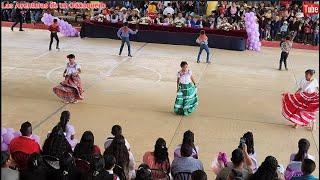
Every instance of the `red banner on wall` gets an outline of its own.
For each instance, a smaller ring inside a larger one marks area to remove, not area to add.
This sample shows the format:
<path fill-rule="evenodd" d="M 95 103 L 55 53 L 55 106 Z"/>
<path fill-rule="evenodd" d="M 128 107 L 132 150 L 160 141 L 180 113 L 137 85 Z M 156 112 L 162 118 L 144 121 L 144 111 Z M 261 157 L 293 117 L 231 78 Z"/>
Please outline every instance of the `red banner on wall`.
<path fill-rule="evenodd" d="M 304 3 L 303 6 L 303 13 L 306 15 L 314 15 L 319 13 L 319 4 L 309 3 Z"/>

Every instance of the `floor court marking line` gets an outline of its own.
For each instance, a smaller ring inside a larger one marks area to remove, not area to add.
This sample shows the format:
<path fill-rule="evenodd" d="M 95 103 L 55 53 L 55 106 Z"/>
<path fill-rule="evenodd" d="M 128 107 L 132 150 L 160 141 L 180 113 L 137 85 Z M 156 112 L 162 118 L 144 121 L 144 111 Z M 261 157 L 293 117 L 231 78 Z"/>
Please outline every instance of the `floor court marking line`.
<path fill-rule="evenodd" d="M 33 126 L 33 130 L 37 130 L 41 125 L 47 121 L 53 116 L 57 113 L 62 109 L 66 107 L 68 105 L 66 104 L 63 105 L 57 109 L 44 119 L 42 120 L 37 124 Z"/>
<path fill-rule="evenodd" d="M 127 57 L 121 61 L 114 66 L 106 72 L 106 76 L 111 76 L 114 70 L 115 70 L 122 64 L 130 59 L 131 59 L 131 57 Z M 135 53 L 134 53 L 135 55 L 139 53 L 138 52 L 148 44 L 149 43 L 144 43 L 141 47 L 137 49 Z"/>
<path fill-rule="evenodd" d="M 57 109 L 52 113 L 48 115 L 45 119 L 41 120 L 39 123 L 34 126 L 34 130 L 35 130 L 39 127 L 44 123 L 46 122 L 57 113 L 62 109 L 68 106 L 70 104 L 63 104 L 62 106 Z M 135 54 L 140 51 L 143 47 L 144 47 L 149 43 L 146 43 L 138 49 L 135 53 Z M 94 85 L 95 83 L 92 84 L 92 85 L 87 88 L 88 89 Z"/>
<path fill-rule="evenodd" d="M 158 75 L 158 79 L 155 81 L 154 81 L 152 85 L 148 86 L 144 86 L 143 88 L 145 89 L 149 88 L 153 86 L 153 84 L 159 83 L 161 81 L 162 77 L 161 73 L 158 72 L 151 68 L 146 67 L 141 65 L 135 65 L 135 67 L 139 67 L 145 69 L 146 69 L 157 74 Z M 129 86 L 131 87 L 125 87 L 129 90 L 135 91 L 139 89 L 139 88 L 136 87 L 138 86 L 131 86 L 133 87 Z M 121 94 L 125 94 L 124 93 L 121 93 L 121 90 L 112 90 L 109 89 L 104 91 L 105 92 L 117 92 Z M 126 94 L 130 94 L 131 93 L 126 93 Z"/>
<path fill-rule="evenodd" d="M 64 66 L 60 66 L 55 68 L 54 68 L 50 70 L 50 71 L 46 73 L 46 78 L 51 82 L 55 84 L 57 83 L 56 81 L 51 78 L 51 74 L 55 71 L 59 69 L 62 69 L 66 67 Z M 94 70 L 99 72 L 99 75 L 95 80 L 101 79 L 99 78 L 103 77 L 104 73 L 100 70 L 96 69 L 97 70 Z M 81 65 L 86 64 L 92 65 L 92 63 L 82 63 L 83 64 Z"/>

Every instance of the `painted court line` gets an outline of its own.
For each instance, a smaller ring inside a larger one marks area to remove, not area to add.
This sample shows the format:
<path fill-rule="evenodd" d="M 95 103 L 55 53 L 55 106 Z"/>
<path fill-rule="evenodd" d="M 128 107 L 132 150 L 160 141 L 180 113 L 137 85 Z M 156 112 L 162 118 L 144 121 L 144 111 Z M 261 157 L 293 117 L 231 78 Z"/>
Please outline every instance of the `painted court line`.
<path fill-rule="evenodd" d="M 34 126 L 34 129 L 36 129 L 42 125 L 42 124 L 46 122 L 57 113 L 62 109 L 66 107 L 69 104 L 63 104 L 62 106 L 57 109 L 52 113 L 48 115 L 45 119 L 41 120 L 39 123 Z M 135 54 L 139 52 L 142 48 L 146 46 L 149 43 L 146 43 L 138 49 Z M 92 85 L 87 88 L 88 89 L 94 85 L 95 83 L 92 84 Z M 55 68 L 52 70 L 56 69 L 58 69 L 62 67 L 58 67 L 56 68 Z M 118 67 L 120 67 L 118 66 L 120 65 L 116 66 L 116 68 L 113 68 L 113 70 L 117 68 Z M 50 75 L 49 73 L 49 77 L 50 79 Z M 51 72 L 52 73 L 54 71 L 51 71 Z M 128 57 L 127 59 L 129 59 Z M 98 83 L 98 80 L 97 81 Z"/>
<path fill-rule="evenodd" d="M 126 57 L 126 58 L 121 61 L 121 62 L 117 64 L 106 72 L 106 76 L 111 76 L 114 71 L 115 70 L 122 64 L 132 58 L 130 57 Z M 140 50 L 145 47 L 148 43 L 145 43 L 138 49 L 137 50 L 134 54 L 137 55 Z"/>

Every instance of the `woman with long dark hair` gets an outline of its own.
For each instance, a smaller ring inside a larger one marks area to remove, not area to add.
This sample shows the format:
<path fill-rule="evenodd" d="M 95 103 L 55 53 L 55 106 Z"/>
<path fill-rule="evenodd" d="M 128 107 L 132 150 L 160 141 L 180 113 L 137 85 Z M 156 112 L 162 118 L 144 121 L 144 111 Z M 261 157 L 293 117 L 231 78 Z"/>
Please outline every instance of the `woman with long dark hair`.
<path fill-rule="evenodd" d="M 65 153 L 72 152 L 72 149 L 70 145 L 65 136 L 61 127 L 62 126 L 56 126 L 54 127 L 49 135 L 49 136 L 44 142 L 42 154 L 44 155 L 48 155 L 56 157 L 60 159 Z"/>
<path fill-rule="evenodd" d="M 249 165 L 253 172 L 256 172 L 258 168 L 258 163 L 255 150 L 254 149 L 254 142 L 253 133 L 249 131 L 247 132 L 243 135 L 244 140 L 245 138 L 245 143 L 247 147 L 247 150 L 248 156 L 251 158 L 246 160 L 246 164 Z M 250 161 L 251 159 L 251 163 Z M 250 162 L 247 162 L 248 161 Z"/>
<path fill-rule="evenodd" d="M 77 141 L 75 138 L 74 140 L 75 128 L 69 123 L 71 115 L 69 111 L 63 111 L 61 114 L 59 123 L 56 125 L 61 127 L 66 137 L 72 148 L 73 150 L 75 146 L 77 142 Z"/>
<path fill-rule="evenodd" d="M 180 149 L 181 149 L 182 144 L 183 144 L 187 144 L 192 147 L 193 151 L 192 150 L 192 155 L 191 155 L 193 158 L 198 159 L 199 148 L 196 144 L 195 146 L 194 139 L 194 133 L 191 131 L 189 130 L 185 132 L 183 136 L 183 142 L 175 149 L 174 154 L 174 158 L 178 158 L 181 157 Z"/>
<path fill-rule="evenodd" d="M 277 160 L 276 158 L 272 156 L 269 156 L 265 158 L 265 160 L 258 169 L 253 175 L 249 177 L 249 180 L 280 180 L 281 178 L 277 170 L 279 165 Z"/>
<path fill-rule="evenodd" d="M 143 157 L 143 162 L 149 166 L 151 170 L 152 169 L 162 170 L 160 171 L 155 171 L 152 173 L 152 177 L 155 179 L 159 179 L 164 178 L 166 177 L 166 173 L 169 173 L 170 171 L 170 163 L 168 155 L 168 149 L 166 146 L 166 142 L 163 138 L 158 138 L 154 147 L 154 151 L 152 152 L 146 152 Z"/>
<path fill-rule="evenodd" d="M 94 144 L 94 136 L 92 132 L 90 131 L 85 131 L 82 136 L 80 142 L 75 147 L 74 152 L 74 156 L 75 158 L 79 158 L 87 161 L 91 163 L 93 156 L 101 153 L 99 147 L 95 145 Z"/>
<path fill-rule="evenodd" d="M 127 180 L 129 180 L 135 177 L 135 173 L 134 166 L 135 164 L 133 154 L 129 151 L 128 150 L 125 144 L 125 141 L 123 136 L 121 135 L 117 136 L 116 136 L 109 147 L 105 150 L 104 155 L 112 155 L 115 157 L 116 161 L 116 167 L 120 166 L 122 170 L 123 170 Z M 121 172 L 117 171 L 119 170 L 119 168 L 115 168 L 114 170 L 115 174 L 116 174 L 120 176 Z M 121 180 L 124 177 L 120 177 Z"/>
<path fill-rule="evenodd" d="M 304 175 L 301 169 L 302 163 L 304 159 L 308 159 L 315 160 L 314 156 L 308 154 L 308 151 L 310 146 L 310 142 L 307 139 L 301 138 L 298 143 L 298 147 L 299 149 L 297 153 L 295 153 L 291 154 L 290 158 L 290 162 L 287 167 L 285 173 L 286 180 L 287 179 L 291 179 L 291 177 Z"/>

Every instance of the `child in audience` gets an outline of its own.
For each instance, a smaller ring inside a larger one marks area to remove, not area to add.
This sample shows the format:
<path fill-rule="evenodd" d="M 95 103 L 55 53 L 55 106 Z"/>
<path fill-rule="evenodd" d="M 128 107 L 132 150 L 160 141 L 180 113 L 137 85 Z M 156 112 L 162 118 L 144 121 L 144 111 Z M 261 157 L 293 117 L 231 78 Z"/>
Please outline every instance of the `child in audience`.
<path fill-rule="evenodd" d="M 312 174 L 316 168 L 316 165 L 314 161 L 310 159 L 304 159 L 302 165 L 302 170 L 303 174 L 302 176 L 298 176 L 292 177 L 292 179 L 290 180 L 320 180 L 312 175 Z"/>
<path fill-rule="evenodd" d="M 150 168 L 147 164 L 141 164 L 138 168 L 136 175 L 136 176 L 135 180 L 151 180 L 153 179 L 152 176 Z"/>
<path fill-rule="evenodd" d="M 114 156 L 106 154 L 107 155 L 104 155 L 105 166 L 106 174 L 107 179 L 120 180 L 118 176 L 115 174 L 114 174 L 113 170 L 115 166 L 116 162 L 116 160 Z"/>
<path fill-rule="evenodd" d="M 47 172 L 45 168 L 45 163 L 42 157 L 39 153 L 34 153 L 32 154 L 31 154 L 27 161 L 27 168 L 23 171 L 21 173 L 21 180 L 42 180 L 46 179 L 46 174 Z"/>
<path fill-rule="evenodd" d="M 1 151 L 1 179 L 8 180 L 19 180 L 19 171 L 11 169 L 10 167 L 13 165 L 13 161 L 9 153 L 5 151 Z"/>
<path fill-rule="evenodd" d="M 160 171 L 155 171 L 152 173 L 152 177 L 156 179 L 166 178 L 166 173 L 169 173 L 170 171 L 170 163 L 168 155 L 168 148 L 166 147 L 166 143 L 164 139 L 163 138 L 159 138 L 156 142 L 153 152 L 146 152 L 144 156 L 143 157 L 143 162 L 148 165 L 151 169 L 157 169 Z"/>

